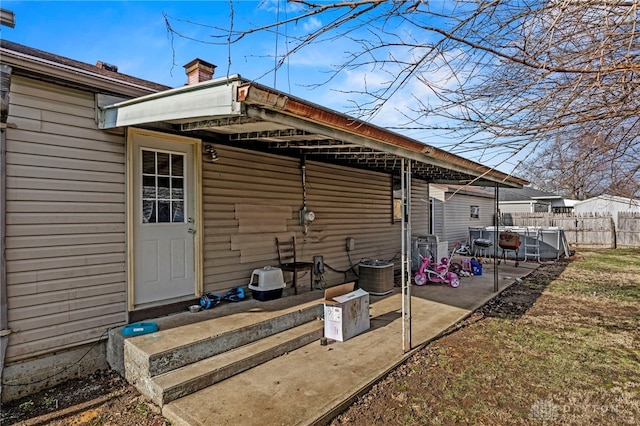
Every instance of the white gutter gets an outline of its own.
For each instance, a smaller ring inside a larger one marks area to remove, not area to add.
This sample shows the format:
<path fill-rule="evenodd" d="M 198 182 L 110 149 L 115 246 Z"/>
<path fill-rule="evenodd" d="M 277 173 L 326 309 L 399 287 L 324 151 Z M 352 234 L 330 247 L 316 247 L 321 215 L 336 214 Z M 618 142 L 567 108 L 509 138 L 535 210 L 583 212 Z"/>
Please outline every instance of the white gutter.
<path fill-rule="evenodd" d="M 515 205 L 522 204 L 526 204 L 537 203 L 536 201 L 526 200 L 508 201 L 502 201 L 501 199 L 500 204 L 509 205 L 513 204 Z"/>
<path fill-rule="evenodd" d="M 220 78 L 201 83 L 163 91 L 103 107 L 99 111 L 99 124 L 100 129 L 106 129 L 160 122 L 169 122 L 192 121 L 202 118 L 238 116 L 242 114 L 241 105 L 236 99 L 237 86 L 242 83 L 240 76 L 235 75 L 228 77 Z"/>

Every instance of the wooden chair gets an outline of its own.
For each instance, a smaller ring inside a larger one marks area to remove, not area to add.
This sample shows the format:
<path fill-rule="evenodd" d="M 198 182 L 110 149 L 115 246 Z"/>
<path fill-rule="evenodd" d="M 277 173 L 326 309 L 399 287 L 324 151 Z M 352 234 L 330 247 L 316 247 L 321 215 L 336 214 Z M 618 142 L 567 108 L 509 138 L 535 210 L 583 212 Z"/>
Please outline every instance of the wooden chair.
<path fill-rule="evenodd" d="M 298 294 L 297 285 L 297 276 L 298 272 L 309 271 L 310 277 L 310 290 L 313 290 L 313 272 L 314 266 L 313 262 L 303 262 L 297 260 L 296 249 L 296 241 L 294 235 L 290 240 L 282 241 L 276 237 L 276 245 L 278 254 L 279 266 L 283 271 L 292 272 L 293 274 L 293 286 L 295 294 Z"/>

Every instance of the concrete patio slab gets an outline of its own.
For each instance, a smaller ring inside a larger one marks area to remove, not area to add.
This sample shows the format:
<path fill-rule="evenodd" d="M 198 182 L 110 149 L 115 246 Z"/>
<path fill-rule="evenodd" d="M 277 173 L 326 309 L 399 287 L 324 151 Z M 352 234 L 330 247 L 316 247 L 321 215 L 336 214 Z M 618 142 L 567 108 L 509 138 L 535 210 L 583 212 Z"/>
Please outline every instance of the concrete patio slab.
<path fill-rule="evenodd" d="M 165 405 L 162 412 L 175 426 L 239 425 L 318 425 L 327 423 L 390 371 L 401 363 L 422 345 L 431 340 L 497 295 L 494 289 L 493 264 L 485 264 L 483 276 L 463 277 L 459 288 L 452 288 L 442 284 L 428 284 L 422 287 L 412 286 L 411 314 L 412 318 L 411 336 L 412 350 L 404 353 L 402 341 L 402 302 L 399 288 L 387 296 L 371 296 L 371 329 L 344 342 L 330 342 L 325 347 L 316 341 L 231 378 Z M 522 262 L 518 268 L 512 262 L 498 266 L 498 293 L 539 267 L 538 263 Z"/>

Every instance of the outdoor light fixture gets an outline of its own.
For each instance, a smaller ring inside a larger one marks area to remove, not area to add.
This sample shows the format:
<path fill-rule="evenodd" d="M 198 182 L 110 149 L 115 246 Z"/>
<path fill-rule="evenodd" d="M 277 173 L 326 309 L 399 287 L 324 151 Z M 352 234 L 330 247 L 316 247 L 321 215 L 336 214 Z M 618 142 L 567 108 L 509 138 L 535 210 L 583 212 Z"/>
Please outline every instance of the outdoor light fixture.
<path fill-rule="evenodd" d="M 208 157 L 208 161 L 215 162 L 219 160 L 219 158 L 217 152 L 213 147 L 212 145 L 208 144 L 205 147 L 204 152 Z"/>

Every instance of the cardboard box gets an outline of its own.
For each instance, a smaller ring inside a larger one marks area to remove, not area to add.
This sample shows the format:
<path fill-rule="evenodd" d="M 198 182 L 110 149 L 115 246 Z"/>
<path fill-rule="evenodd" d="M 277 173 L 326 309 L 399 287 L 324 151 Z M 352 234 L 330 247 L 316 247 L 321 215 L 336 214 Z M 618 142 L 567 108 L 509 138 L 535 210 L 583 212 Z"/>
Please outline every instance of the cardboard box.
<path fill-rule="evenodd" d="M 370 328 L 369 300 L 369 293 L 361 289 L 354 290 L 355 282 L 335 286 L 325 289 L 324 306 L 324 335 L 326 338 L 342 342 L 363 332 Z"/>

